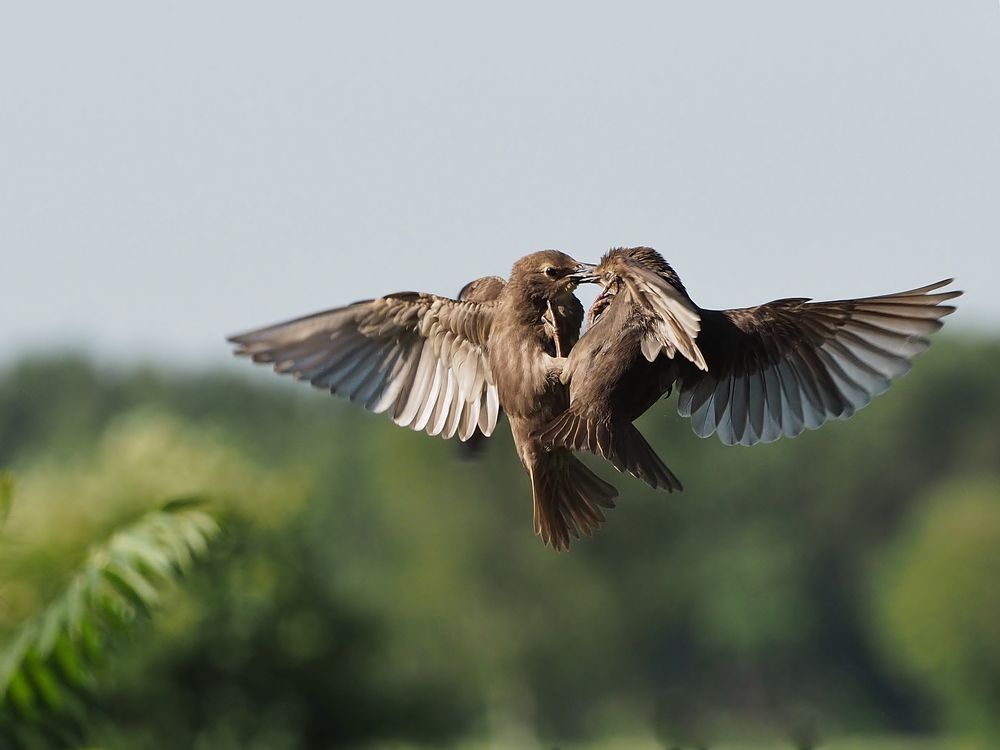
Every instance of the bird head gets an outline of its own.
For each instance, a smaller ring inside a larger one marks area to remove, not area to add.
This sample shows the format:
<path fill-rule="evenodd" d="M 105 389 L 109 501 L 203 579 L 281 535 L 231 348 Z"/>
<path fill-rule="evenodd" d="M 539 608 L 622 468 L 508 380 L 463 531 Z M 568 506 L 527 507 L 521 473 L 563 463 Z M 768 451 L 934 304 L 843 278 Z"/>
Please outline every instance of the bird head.
<path fill-rule="evenodd" d="M 679 277 L 674 270 L 656 250 L 648 247 L 619 248 L 613 248 L 606 253 L 594 270 L 592 277 L 583 280 L 602 284 L 603 289 L 590 309 L 589 320 L 591 325 L 607 308 L 614 296 L 620 290 L 624 277 L 628 276 L 630 265 L 637 264 L 655 273 L 684 294 L 687 293 Z"/>
<path fill-rule="evenodd" d="M 571 294 L 580 282 L 593 280 L 594 265 L 577 261 L 567 254 L 554 250 L 544 250 L 524 257 L 517 261 L 512 268 L 510 283 L 521 287 L 531 299 L 538 301 L 557 300 Z"/>

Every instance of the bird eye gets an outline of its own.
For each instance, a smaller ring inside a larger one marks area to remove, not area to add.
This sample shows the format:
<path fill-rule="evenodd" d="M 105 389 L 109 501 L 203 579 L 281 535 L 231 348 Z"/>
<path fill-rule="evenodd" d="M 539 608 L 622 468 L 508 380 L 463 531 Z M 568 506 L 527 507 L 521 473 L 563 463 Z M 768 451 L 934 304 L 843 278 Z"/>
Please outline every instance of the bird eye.
<path fill-rule="evenodd" d="M 559 274 L 558 269 L 550 266 L 545 268 L 544 272 L 548 277 L 552 278 L 556 278 Z"/>

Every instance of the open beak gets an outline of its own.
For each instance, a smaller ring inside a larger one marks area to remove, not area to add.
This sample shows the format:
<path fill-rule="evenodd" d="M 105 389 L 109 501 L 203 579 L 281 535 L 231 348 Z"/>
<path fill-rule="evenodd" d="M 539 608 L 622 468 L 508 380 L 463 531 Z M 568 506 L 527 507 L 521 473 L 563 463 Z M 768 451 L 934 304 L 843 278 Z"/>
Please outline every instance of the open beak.
<path fill-rule="evenodd" d="M 567 275 L 567 278 L 579 283 L 598 283 L 599 277 L 595 272 L 596 268 L 595 264 L 579 263 L 572 273 Z"/>

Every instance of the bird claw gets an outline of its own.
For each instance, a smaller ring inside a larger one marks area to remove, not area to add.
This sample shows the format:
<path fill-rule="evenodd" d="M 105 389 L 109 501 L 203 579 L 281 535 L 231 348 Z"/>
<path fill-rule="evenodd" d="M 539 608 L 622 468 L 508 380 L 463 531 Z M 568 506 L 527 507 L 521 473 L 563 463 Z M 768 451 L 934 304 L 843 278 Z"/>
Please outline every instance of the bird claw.
<path fill-rule="evenodd" d="M 563 379 L 566 372 L 567 358 L 562 356 L 549 357 L 549 375 L 558 379 L 562 382 L 569 382 Z"/>

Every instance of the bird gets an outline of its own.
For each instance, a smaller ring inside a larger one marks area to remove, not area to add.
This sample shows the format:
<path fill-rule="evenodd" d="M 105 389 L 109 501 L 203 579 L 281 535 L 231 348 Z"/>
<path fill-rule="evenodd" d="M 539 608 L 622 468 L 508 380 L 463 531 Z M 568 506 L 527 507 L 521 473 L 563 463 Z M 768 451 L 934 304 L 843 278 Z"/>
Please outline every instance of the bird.
<path fill-rule="evenodd" d="M 568 406 L 568 390 L 560 379 L 563 347 L 571 347 L 579 332 L 584 310 L 573 294 L 581 278 L 592 273 L 593 267 L 554 249 L 529 254 L 513 264 L 509 281 L 479 279 L 466 289 L 466 301 L 420 292 L 401 292 L 363 301 L 229 337 L 237 354 L 361 404 L 370 411 L 389 414 L 396 424 L 443 437 L 468 440 L 477 430 L 488 437 L 494 430 L 501 408 L 508 416 L 517 454 L 531 481 L 533 501 L 533 527 L 544 543 L 560 552 L 569 548 L 571 536 L 590 535 L 605 519 L 603 511 L 613 507 L 618 491 L 591 471 L 566 448 L 543 448 L 536 433 Z"/>
<path fill-rule="evenodd" d="M 694 433 L 703 438 L 716 433 L 723 443 L 749 446 L 816 429 L 830 419 L 847 419 L 889 387 L 890 381 L 909 371 L 913 359 L 929 347 L 928 335 L 942 328 L 942 318 L 956 309 L 947 303 L 963 292 L 939 290 L 953 282 L 953 278 L 894 294 L 821 302 L 805 298 L 784 298 L 749 308 L 721 310 L 702 309 L 693 301 L 674 269 L 652 247 L 612 248 L 583 282 L 599 283 L 603 288 L 589 311 L 590 326 L 568 357 L 561 378 L 570 390 L 570 406 L 541 431 L 539 438 L 545 446 L 593 452 L 653 487 L 673 491 L 683 487 L 631 422 L 677 387 L 679 415 L 690 418 Z"/>
<path fill-rule="evenodd" d="M 554 306 L 550 299 L 542 318 L 547 338 L 552 342 L 546 344 L 545 349 L 551 356 L 565 357 L 578 340 L 585 315 L 583 306 L 574 294 L 557 300 Z M 462 301 L 489 302 L 498 298 L 507 282 L 502 277 L 493 275 L 477 278 L 463 286 L 458 295 L 457 299 Z M 477 430 L 466 441 L 458 443 L 460 459 L 468 460 L 478 457 L 484 449 L 488 436 Z"/>

